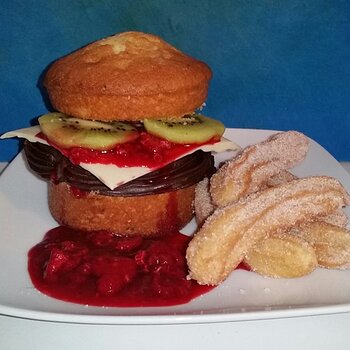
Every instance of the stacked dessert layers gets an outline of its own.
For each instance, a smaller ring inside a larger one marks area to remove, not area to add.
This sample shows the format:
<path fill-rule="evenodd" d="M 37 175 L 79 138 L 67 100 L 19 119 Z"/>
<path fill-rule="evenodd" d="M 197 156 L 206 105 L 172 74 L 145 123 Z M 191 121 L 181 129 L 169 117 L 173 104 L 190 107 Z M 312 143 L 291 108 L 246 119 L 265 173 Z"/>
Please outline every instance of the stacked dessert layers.
<path fill-rule="evenodd" d="M 194 187 L 204 178 L 211 176 L 215 169 L 211 152 L 237 148 L 234 144 L 222 139 L 225 127 L 218 121 L 195 113 L 205 102 L 212 71 L 206 64 L 184 54 L 158 37 L 138 32 L 128 32 L 109 37 L 88 45 L 56 61 L 49 67 L 43 82 L 54 111 L 39 118 L 39 126 L 33 129 L 9 133 L 3 137 L 26 137 L 25 152 L 30 168 L 49 183 L 49 207 L 54 218 L 61 224 L 82 230 L 108 230 L 123 235 L 153 236 L 180 230 L 193 216 Z"/>

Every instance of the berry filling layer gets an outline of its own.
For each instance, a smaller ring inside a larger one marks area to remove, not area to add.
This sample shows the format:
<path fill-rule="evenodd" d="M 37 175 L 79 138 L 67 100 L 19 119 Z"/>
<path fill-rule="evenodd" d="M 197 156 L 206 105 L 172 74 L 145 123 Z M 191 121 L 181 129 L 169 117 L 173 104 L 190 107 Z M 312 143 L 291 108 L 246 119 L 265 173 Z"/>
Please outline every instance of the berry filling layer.
<path fill-rule="evenodd" d="M 42 134 L 37 135 L 47 141 L 50 145 L 58 150 L 74 164 L 86 163 L 95 164 L 112 164 L 120 168 L 127 167 L 146 167 L 155 170 L 161 168 L 202 145 L 209 145 L 218 142 L 216 138 L 202 144 L 178 144 L 156 137 L 144 131 L 139 133 L 139 137 L 132 141 L 115 145 L 111 150 L 97 150 L 89 148 L 77 147 L 73 147 L 66 149 L 61 147 L 53 142 L 50 141 Z"/>

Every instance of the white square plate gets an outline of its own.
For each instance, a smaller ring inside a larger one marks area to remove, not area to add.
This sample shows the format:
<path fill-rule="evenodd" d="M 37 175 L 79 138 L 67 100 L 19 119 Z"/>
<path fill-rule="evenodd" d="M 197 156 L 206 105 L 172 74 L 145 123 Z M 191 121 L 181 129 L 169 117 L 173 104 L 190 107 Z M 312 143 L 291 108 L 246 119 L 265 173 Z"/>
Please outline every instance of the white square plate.
<path fill-rule="evenodd" d="M 35 177 L 27 168 L 21 154 L 9 165 L 0 178 L 0 314 L 18 317 L 49 321 L 97 324 L 160 324 L 205 323 L 265 319 L 345 312 L 350 311 L 350 270 L 343 271 L 318 269 L 308 276 L 296 279 L 276 279 L 264 278 L 254 273 L 241 270 L 234 271 L 225 282 L 210 292 L 185 305 L 168 307 L 130 308 L 111 308 L 92 307 L 63 302 L 46 296 L 37 291 L 32 285 L 27 272 L 27 253 L 31 247 L 40 241 L 48 230 L 57 225 L 50 215 L 47 205 L 46 183 Z M 336 177 L 350 192 L 350 176 L 334 158 L 318 144 L 311 140 L 310 150 L 304 162 L 291 171 L 298 176 L 325 175 Z M 239 129 L 228 129 L 224 135 L 244 147 L 263 140 L 276 131 Z M 192 234 L 196 227 L 192 221 L 183 231 L 188 234 Z M 217 163 L 230 157 L 230 152 L 215 156 Z M 350 217 L 350 208 L 345 210 Z"/>

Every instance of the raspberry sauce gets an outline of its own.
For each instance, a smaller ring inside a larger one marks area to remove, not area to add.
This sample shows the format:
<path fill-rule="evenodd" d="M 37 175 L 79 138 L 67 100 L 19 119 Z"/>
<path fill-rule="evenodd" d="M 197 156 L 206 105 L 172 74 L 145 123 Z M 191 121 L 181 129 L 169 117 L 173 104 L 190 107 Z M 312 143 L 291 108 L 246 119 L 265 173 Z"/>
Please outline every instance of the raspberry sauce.
<path fill-rule="evenodd" d="M 186 279 L 187 269 L 185 254 L 190 238 L 177 232 L 160 238 L 122 237 L 107 231 L 83 232 L 60 226 L 49 231 L 41 242 L 32 248 L 28 254 L 28 268 L 31 279 L 35 287 L 44 294 L 65 301 L 87 305 L 96 306 L 128 307 L 165 306 L 184 304 L 196 297 L 209 291 L 214 287 L 198 285 L 195 281 Z"/>
<path fill-rule="evenodd" d="M 153 169 L 158 169 L 172 162 L 181 156 L 204 144 L 213 144 L 219 141 L 214 138 L 202 144 L 178 144 L 170 142 L 164 139 L 159 138 L 144 131 L 141 131 L 137 139 L 126 143 L 118 144 L 110 150 L 104 151 L 78 147 L 74 147 L 67 149 L 62 148 L 49 141 L 44 134 L 40 133 L 35 136 L 46 140 L 51 146 L 57 149 L 74 164 L 86 163 L 95 164 L 113 164 L 119 167 L 147 167 Z"/>

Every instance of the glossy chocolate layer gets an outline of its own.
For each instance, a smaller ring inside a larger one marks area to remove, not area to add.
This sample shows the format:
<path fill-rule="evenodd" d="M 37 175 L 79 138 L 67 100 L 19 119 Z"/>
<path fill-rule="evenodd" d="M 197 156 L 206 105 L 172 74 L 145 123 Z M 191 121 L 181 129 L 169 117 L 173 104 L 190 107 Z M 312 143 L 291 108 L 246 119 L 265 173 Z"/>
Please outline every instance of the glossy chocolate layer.
<path fill-rule="evenodd" d="M 47 180 L 53 180 L 57 182 L 65 182 L 74 187 L 86 191 L 95 191 L 103 195 L 116 196 L 137 196 L 151 194 L 157 194 L 192 186 L 207 176 L 211 176 L 215 170 L 214 165 L 214 157 L 209 153 L 199 151 L 182 158 L 162 168 L 131 181 L 111 190 L 89 172 L 79 166 L 73 164 L 64 156 L 52 147 L 38 143 L 32 143 L 25 141 L 24 149 L 30 168 L 41 177 Z"/>

